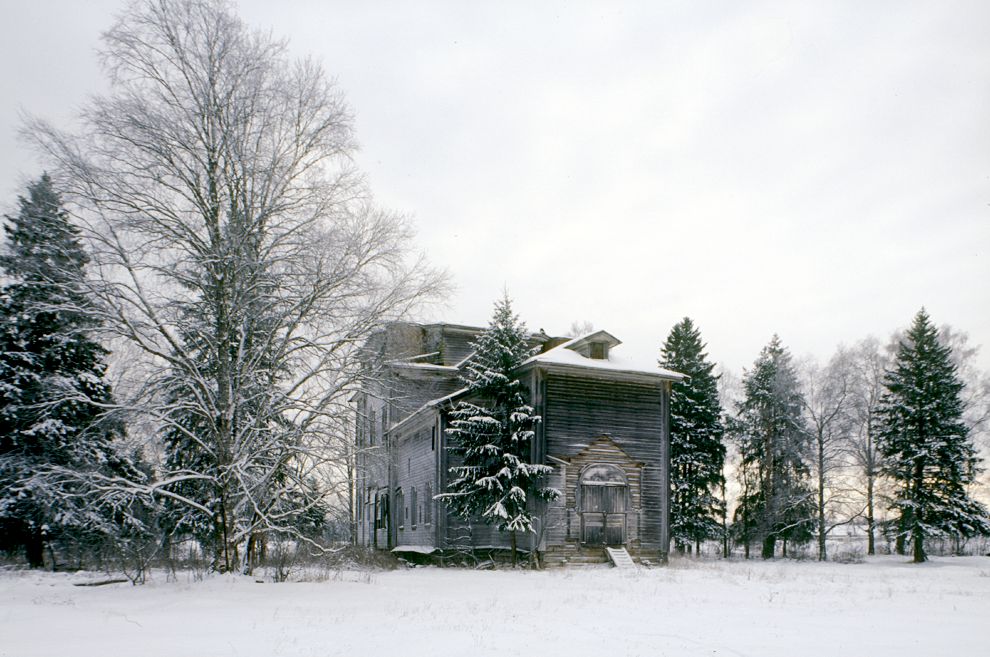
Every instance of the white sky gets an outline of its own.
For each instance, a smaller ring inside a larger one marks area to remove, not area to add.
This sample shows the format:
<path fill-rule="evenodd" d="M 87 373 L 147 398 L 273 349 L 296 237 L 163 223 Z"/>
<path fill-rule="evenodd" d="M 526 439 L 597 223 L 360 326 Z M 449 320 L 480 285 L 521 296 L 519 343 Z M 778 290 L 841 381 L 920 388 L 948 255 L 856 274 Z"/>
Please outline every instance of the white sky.
<path fill-rule="evenodd" d="M 951 323 L 983 346 L 982 367 L 990 367 L 990 2 L 803 3 L 355 2 L 241 0 L 240 13 L 248 22 L 290 39 L 293 52 L 317 56 L 338 80 L 355 111 L 361 164 L 382 204 L 413 216 L 432 262 L 449 269 L 459 290 L 437 319 L 484 325 L 504 285 L 530 328 L 562 334 L 574 320 L 589 320 L 625 341 L 628 355 L 652 359 L 672 325 L 686 314 L 698 322 L 712 358 L 737 371 L 750 364 L 775 331 L 796 356 L 829 357 L 837 344 L 903 327 L 924 304 L 937 323 Z M 26 179 L 37 176 L 41 166 L 16 138 L 20 109 L 63 123 L 103 83 L 94 49 L 122 2 L 106 0 L 0 0 L 0 207 L 10 211 Z"/>

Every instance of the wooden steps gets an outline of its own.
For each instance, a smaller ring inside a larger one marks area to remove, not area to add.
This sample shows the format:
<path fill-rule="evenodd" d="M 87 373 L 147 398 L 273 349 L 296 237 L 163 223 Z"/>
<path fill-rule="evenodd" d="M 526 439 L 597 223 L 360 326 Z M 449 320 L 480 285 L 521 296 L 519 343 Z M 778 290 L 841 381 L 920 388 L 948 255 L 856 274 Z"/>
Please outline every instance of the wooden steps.
<path fill-rule="evenodd" d="M 564 546 L 555 546 L 541 555 L 541 559 L 544 566 L 550 568 L 571 566 L 596 565 L 611 564 L 618 568 L 635 568 L 636 564 L 626 547 L 593 547 L 566 545 Z"/>
<path fill-rule="evenodd" d="M 605 551 L 610 561 L 616 568 L 625 569 L 634 569 L 636 566 L 631 557 L 625 548 L 621 547 L 618 548 L 606 547 Z"/>

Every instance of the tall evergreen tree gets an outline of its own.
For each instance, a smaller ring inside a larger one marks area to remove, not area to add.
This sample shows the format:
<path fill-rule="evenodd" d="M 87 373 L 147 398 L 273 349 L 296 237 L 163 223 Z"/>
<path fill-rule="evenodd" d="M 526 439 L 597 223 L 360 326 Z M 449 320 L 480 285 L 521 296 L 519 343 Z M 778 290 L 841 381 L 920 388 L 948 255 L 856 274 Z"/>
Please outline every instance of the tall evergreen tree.
<path fill-rule="evenodd" d="M 925 309 L 921 309 L 898 347 L 896 361 L 884 380 L 885 391 L 880 400 L 877 444 L 883 459 L 883 473 L 898 487 L 891 507 L 900 514 L 897 524 L 901 540 L 910 539 L 915 563 L 927 560 L 923 542 L 930 536 L 948 536 L 966 537 L 990 533 L 986 508 L 968 496 L 966 488 L 978 474 L 980 460 L 972 443 L 963 416 L 965 410 L 961 395 L 963 386 L 952 361 L 950 348 L 940 343 L 938 333 Z"/>
<path fill-rule="evenodd" d="M 449 434 L 452 453 L 459 458 L 460 464 L 451 468 L 452 477 L 445 494 L 440 496 L 453 511 L 465 519 L 480 517 L 483 521 L 511 534 L 512 558 L 516 562 L 517 532 L 534 532 L 534 510 L 531 500 L 552 501 L 560 496 L 559 490 L 541 485 L 541 477 L 553 471 L 551 467 L 530 462 L 535 423 L 541 421 L 526 400 L 521 382 L 515 378 L 515 369 L 534 352 L 528 345 L 528 333 L 511 308 L 507 293 L 496 304 L 490 325 L 473 344 L 475 352 L 468 362 L 462 377 L 467 387 L 467 398 L 452 409 Z"/>
<path fill-rule="evenodd" d="M 773 558 L 777 540 L 801 542 L 810 540 L 814 523 L 814 503 L 808 480 L 809 434 L 802 420 L 802 400 L 799 384 L 790 355 L 776 334 L 762 351 L 743 381 L 745 398 L 738 406 L 738 415 L 733 424 L 733 431 L 739 443 L 743 492 L 735 516 L 746 546 L 752 538 L 762 542 L 762 558 Z"/>
<path fill-rule="evenodd" d="M 23 545 L 31 567 L 42 566 L 44 543 L 69 530 L 92 530 L 107 518 L 94 513 L 79 485 L 88 473 L 140 477 L 129 460 L 119 455 L 112 442 L 122 433 L 120 424 L 107 419 L 106 410 L 112 403 L 111 389 L 104 377 L 106 352 L 90 335 L 96 326 L 88 311 L 92 307 L 82 285 L 87 257 L 47 174 L 28 187 L 28 198 L 20 197 L 20 212 L 4 226 L 9 247 L 0 260 L 0 266 L 9 280 L 0 294 L 0 531 L 6 542 Z"/>
<path fill-rule="evenodd" d="M 714 365 L 708 361 L 700 333 L 690 318 L 686 317 L 674 326 L 661 349 L 660 366 L 688 375 L 687 379 L 673 383 L 670 404 L 671 469 L 671 536 L 680 550 L 694 542 L 696 546 L 703 540 L 720 537 L 722 533 L 721 519 L 725 502 L 717 495 L 724 483 L 723 467 L 725 458 L 724 429 L 718 391 L 718 377 L 713 374 Z"/>

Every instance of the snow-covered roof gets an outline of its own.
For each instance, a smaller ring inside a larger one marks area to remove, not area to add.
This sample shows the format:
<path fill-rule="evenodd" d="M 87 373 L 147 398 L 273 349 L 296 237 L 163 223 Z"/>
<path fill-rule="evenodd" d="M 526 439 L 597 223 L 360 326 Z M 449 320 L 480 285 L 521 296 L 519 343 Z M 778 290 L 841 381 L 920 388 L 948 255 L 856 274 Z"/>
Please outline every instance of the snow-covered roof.
<path fill-rule="evenodd" d="M 399 545 L 390 551 L 394 553 L 415 553 L 427 555 L 431 554 L 437 551 L 437 548 L 433 546 L 423 545 Z"/>
<path fill-rule="evenodd" d="M 402 369 L 414 371 L 431 371 L 457 374 L 459 371 L 458 366 L 438 365 L 430 363 L 422 363 L 398 361 L 389 361 L 389 366 L 396 369 Z"/>
<path fill-rule="evenodd" d="M 566 368 L 577 368 L 598 370 L 605 372 L 624 373 L 636 375 L 648 375 L 670 380 L 683 380 L 685 375 L 659 367 L 655 361 L 645 362 L 626 357 L 621 352 L 621 343 L 613 336 L 603 331 L 598 331 L 574 338 L 547 351 L 531 357 L 522 364 L 521 368 L 537 365 Z M 587 357 L 577 352 L 575 348 L 606 335 L 612 345 L 606 358 L 598 359 Z"/>

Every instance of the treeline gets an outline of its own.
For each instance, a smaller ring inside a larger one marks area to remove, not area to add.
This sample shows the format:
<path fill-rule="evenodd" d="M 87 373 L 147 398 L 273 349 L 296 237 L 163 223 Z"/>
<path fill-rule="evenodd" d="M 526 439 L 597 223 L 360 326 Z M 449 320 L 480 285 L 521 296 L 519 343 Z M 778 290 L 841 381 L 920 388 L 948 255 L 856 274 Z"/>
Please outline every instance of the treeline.
<path fill-rule="evenodd" d="M 28 186 L 17 212 L 6 218 L 0 299 L 0 550 L 22 555 L 31 566 L 113 564 L 140 580 L 148 564 L 183 551 L 219 572 L 250 571 L 286 544 L 318 553 L 349 534 L 355 457 L 353 414 L 348 398 L 372 372 L 358 349 L 378 326 L 410 315 L 446 292 L 446 277 L 412 252 L 412 233 L 404 218 L 378 208 L 353 163 L 352 111 L 318 65 L 289 58 L 284 43 L 247 28 L 222 0 L 150 0 L 132 4 L 102 39 L 110 92 L 89 102 L 74 134 L 35 119 L 24 130 L 50 162 L 51 171 Z M 960 541 L 989 532 L 986 510 L 971 495 L 982 467 L 972 439 L 986 420 L 987 390 L 964 380 L 964 345 L 958 333 L 938 333 L 923 310 L 890 352 L 874 340 L 841 351 L 824 367 L 797 365 L 777 337 L 764 348 L 733 394 L 707 357 L 700 332 L 687 318 L 675 327 L 661 349 L 661 364 L 691 377 L 675 386 L 672 400 L 673 536 L 680 550 L 696 550 L 709 541 L 770 557 L 814 540 L 823 559 L 830 533 L 849 523 L 864 523 L 871 553 L 884 536 L 923 561 L 926 542 L 938 536 Z M 532 529 L 524 504 L 498 499 L 496 521 L 512 532 Z M 528 434 L 526 405 L 509 389 L 502 405 L 517 443 Z M 509 491 L 540 479 L 541 466 L 520 462 L 508 473 Z M 459 428 L 465 438 L 485 436 L 467 411 Z M 471 383 L 487 390 L 483 371 Z M 464 489 L 480 486 L 465 476 Z"/>
<path fill-rule="evenodd" d="M 357 351 L 375 327 L 408 314 L 445 291 L 446 278 L 412 252 L 412 231 L 402 217 L 378 208 L 353 163 L 352 115 L 340 92 L 316 63 L 289 58 L 285 42 L 247 28 L 222 0 L 151 0 L 131 4 L 104 35 L 101 54 L 111 90 L 83 108 L 75 134 L 32 118 L 23 130 L 50 163 L 51 173 L 30 185 L 16 215 L 7 217 L 0 323 L 0 549 L 24 553 L 32 566 L 69 560 L 85 566 L 109 560 L 139 575 L 151 561 L 188 547 L 215 571 L 250 571 L 273 547 L 287 542 L 319 553 L 333 537 L 346 536 L 353 451 L 353 420 L 347 399 L 364 374 Z"/>
<path fill-rule="evenodd" d="M 946 327 L 940 332 L 922 308 L 906 331 L 896 333 L 887 346 L 869 338 L 850 348 L 841 347 L 825 366 L 814 362 L 797 363 L 775 335 L 745 372 L 737 389 L 720 385 L 698 329 L 687 318 L 675 326 L 661 349 L 660 364 L 691 376 L 673 387 L 671 407 L 672 457 L 672 535 L 679 551 L 699 550 L 703 542 L 717 541 L 725 557 L 737 545 L 747 559 L 756 551 L 765 559 L 788 554 L 788 549 L 814 544 L 819 560 L 827 560 L 829 536 L 851 525 L 865 533 L 865 553 L 875 555 L 879 540 L 890 542 L 898 554 L 911 554 L 916 562 L 926 561 L 926 542 L 947 541 L 959 552 L 969 538 L 990 535 L 987 508 L 973 497 L 983 468 L 973 437 L 986 429 L 990 400 L 988 378 L 969 364 L 975 351 L 967 347 L 965 335 Z M 735 496 L 726 494 L 728 484 L 738 491 Z"/>

